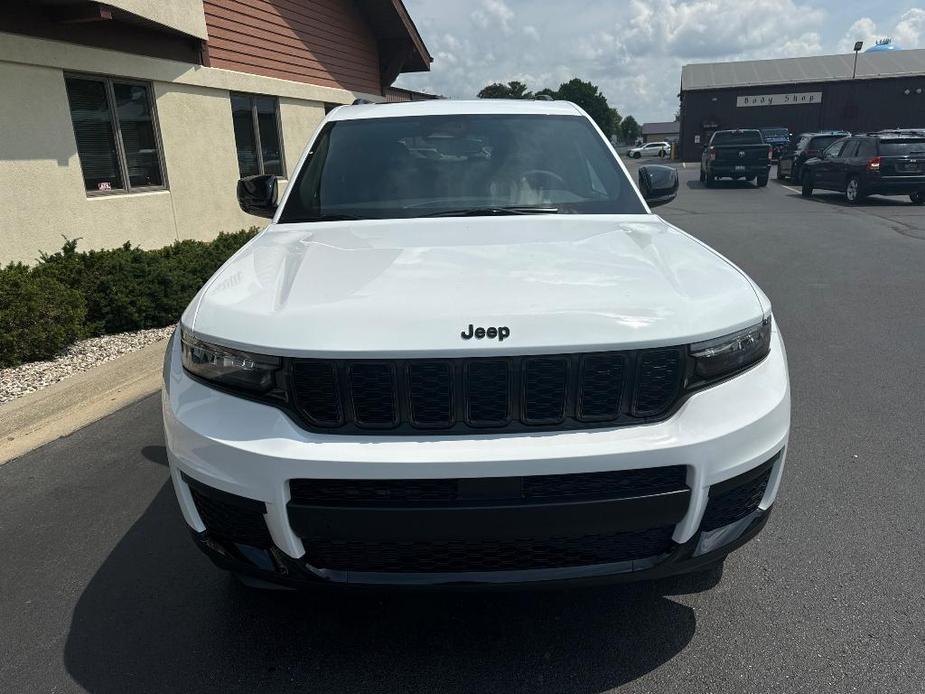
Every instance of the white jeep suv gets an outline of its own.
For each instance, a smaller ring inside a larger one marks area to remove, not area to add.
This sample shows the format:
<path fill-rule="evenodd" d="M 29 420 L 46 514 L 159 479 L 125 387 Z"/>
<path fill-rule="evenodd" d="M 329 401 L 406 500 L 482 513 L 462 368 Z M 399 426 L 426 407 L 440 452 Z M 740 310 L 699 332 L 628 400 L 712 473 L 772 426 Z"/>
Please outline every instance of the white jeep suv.
<path fill-rule="evenodd" d="M 766 296 L 738 267 L 648 209 L 676 196 L 678 172 L 666 166 L 640 169 L 641 195 L 602 133 L 582 110 L 569 102 L 441 101 L 340 107 L 326 117 L 301 159 L 278 206 L 273 176 L 256 176 L 238 182 L 242 208 L 273 220 L 212 277 L 187 308 L 165 358 L 163 412 L 171 474 L 183 515 L 201 550 L 250 585 L 295 587 L 327 584 L 476 585 L 650 578 L 711 568 L 764 527 L 780 484 L 789 432 L 790 402 L 785 350 Z"/>

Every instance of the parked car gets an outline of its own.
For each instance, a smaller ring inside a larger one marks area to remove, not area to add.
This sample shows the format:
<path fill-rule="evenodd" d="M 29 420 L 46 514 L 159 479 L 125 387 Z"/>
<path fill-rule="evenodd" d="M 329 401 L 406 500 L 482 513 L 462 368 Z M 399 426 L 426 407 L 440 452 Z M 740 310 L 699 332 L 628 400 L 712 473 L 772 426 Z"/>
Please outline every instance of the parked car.
<path fill-rule="evenodd" d="M 782 127 L 765 127 L 759 129 L 765 142 L 771 145 L 772 150 L 772 162 L 778 160 L 781 154 L 789 148 L 791 144 L 791 134 L 788 128 Z"/>
<path fill-rule="evenodd" d="M 631 158 L 652 157 L 658 157 L 662 158 L 669 157 L 671 153 L 671 144 L 667 142 L 651 142 L 629 149 L 627 153 Z"/>
<path fill-rule="evenodd" d="M 238 197 L 244 211 L 271 218 L 270 224 L 221 268 L 189 305 L 166 351 L 162 407 L 171 476 L 182 513 L 198 545 L 217 564 L 259 587 L 347 584 L 418 586 L 525 584 L 650 578 L 711 568 L 760 531 L 772 508 L 783 472 L 789 432 L 790 400 L 785 350 L 766 295 L 735 265 L 650 211 L 678 194 L 678 170 L 661 164 L 640 167 L 642 195 L 594 122 L 571 102 L 440 101 L 344 106 L 328 114 L 302 156 L 278 206 L 276 176 L 262 175 L 239 180 Z"/>
<path fill-rule="evenodd" d="M 777 180 L 788 180 L 799 183 L 801 176 L 801 170 L 804 163 L 809 159 L 817 156 L 827 147 L 837 140 L 851 135 L 849 131 L 833 130 L 799 134 L 795 147 L 782 153 L 779 159 L 777 169 Z"/>
<path fill-rule="evenodd" d="M 771 160 L 771 146 L 764 142 L 760 131 L 756 129 L 716 130 L 703 152 L 700 167 L 700 179 L 707 187 L 711 187 L 717 178 L 743 179 L 757 182 L 757 186 L 767 186 Z"/>
<path fill-rule="evenodd" d="M 801 173 L 802 195 L 810 198 L 815 188 L 845 192 L 848 202 L 858 202 L 868 195 L 908 195 L 913 203 L 920 205 L 925 203 L 925 131 L 883 131 L 838 140 L 825 149 L 819 157 L 808 160 L 804 165 Z"/>

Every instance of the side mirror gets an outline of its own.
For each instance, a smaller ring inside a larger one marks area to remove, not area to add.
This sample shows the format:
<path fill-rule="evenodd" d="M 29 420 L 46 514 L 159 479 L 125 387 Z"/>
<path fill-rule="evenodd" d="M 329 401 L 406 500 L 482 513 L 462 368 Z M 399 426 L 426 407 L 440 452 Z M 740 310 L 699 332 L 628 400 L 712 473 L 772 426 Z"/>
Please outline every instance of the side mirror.
<path fill-rule="evenodd" d="M 237 186 L 237 197 L 241 209 L 248 214 L 269 218 L 273 217 L 277 208 L 277 175 L 256 175 L 239 179 Z"/>
<path fill-rule="evenodd" d="M 660 165 L 648 165 L 640 168 L 638 173 L 639 187 L 644 199 L 650 207 L 654 207 L 666 204 L 674 200 L 677 196 L 679 185 L 679 177 L 676 169 L 670 166 Z"/>

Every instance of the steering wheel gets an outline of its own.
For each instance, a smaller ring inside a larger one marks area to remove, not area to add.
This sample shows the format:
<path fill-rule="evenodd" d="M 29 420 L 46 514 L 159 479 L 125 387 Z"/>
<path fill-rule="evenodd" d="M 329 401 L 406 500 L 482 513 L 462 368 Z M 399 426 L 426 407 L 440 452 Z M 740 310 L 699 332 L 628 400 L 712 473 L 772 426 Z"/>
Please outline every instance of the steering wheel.
<path fill-rule="evenodd" d="M 568 189 L 568 185 L 563 177 L 556 173 L 548 170 L 536 169 L 524 171 L 522 177 L 529 182 L 529 178 L 533 176 L 539 176 L 548 178 L 561 185 L 561 189 Z"/>

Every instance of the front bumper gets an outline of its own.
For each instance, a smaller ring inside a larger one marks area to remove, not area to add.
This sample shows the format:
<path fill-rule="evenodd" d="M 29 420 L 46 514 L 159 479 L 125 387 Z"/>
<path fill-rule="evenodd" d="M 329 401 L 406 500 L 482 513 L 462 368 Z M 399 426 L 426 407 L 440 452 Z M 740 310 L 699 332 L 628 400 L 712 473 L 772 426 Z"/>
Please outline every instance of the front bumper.
<path fill-rule="evenodd" d="M 429 437 L 318 435 L 303 430 L 276 408 L 227 395 L 192 380 L 182 371 L 177 344 L 172 343 L 165 367 L 163 414 L 172 478 L 184 517 L 205 552 L 221 567 L 288 585 L 329 584 L 450 585 L 642 579 L 693 570 L 720 558 L 761 530 L 778 491 L 789 429 L 789 390 L 784 346 L 775 328 L 770 356 L 747 372 L 691 396 L 673 417 L 657 424 L 579 432 Z M 417 507 L 349 508 L 300 501 L 292 496 L 293 480 L 426 480 L 454 480 L 471 491 L 463 508 Z M 593 505 L 567 498 L 564 503 L 514 507 L 502 501 L 509 485 L 546 476 L 554 478 L 671 468 L 682 470 L 682 487 L 669 494 L 623 494 Z M 607 548 L 618 546 L 614 561 L 575 562 L 574 556 L 599 556 L 600 546 L 568 545 L 569 565 L 549 566 L 548 551 L 562 549 L 562 534 L 572 538 L 606 538 Z M 399 571 L 377 556 L 384 541 L 400 548 L 420 540 L 425 554 L 443 559 Z M 331 534 L 357 548 L 373 570 L 335 560 L 328 566 L 318 557 L 343 557 L 317 541 Z M 527 534 L 540 540 L 526 569 L 512 565 L 508 558 Z M 481 538 L 493 544 L 477 551 L 490 570 L 467 570 L 458 557 Z M 232 533 L 224 526 L 229 510 L 257 521 L 248 527 L 231 520 Z M 717 522 L 717 507 L 731 508 Z"/>

